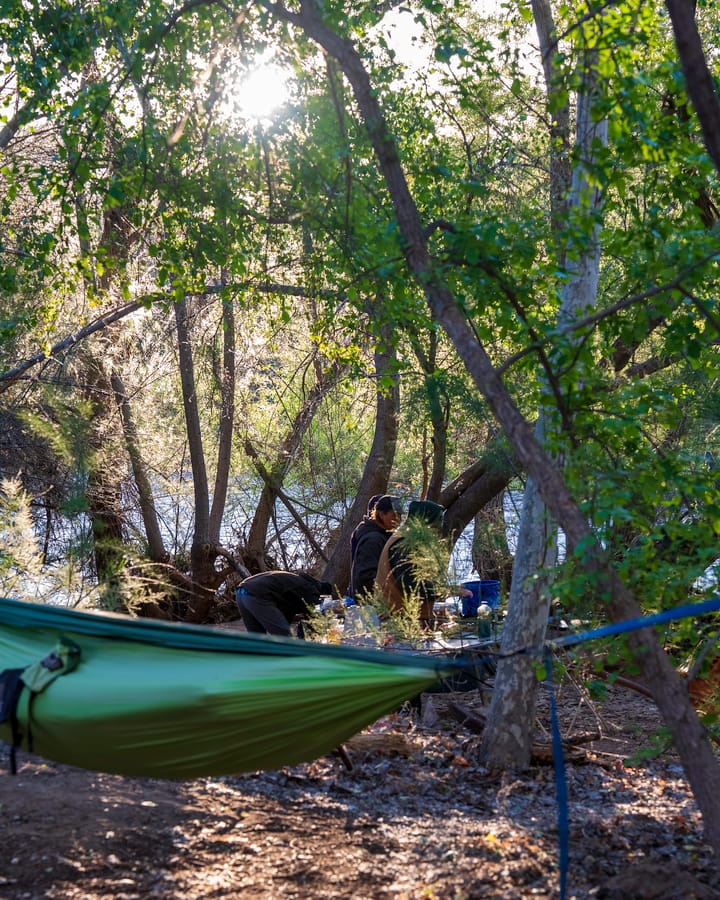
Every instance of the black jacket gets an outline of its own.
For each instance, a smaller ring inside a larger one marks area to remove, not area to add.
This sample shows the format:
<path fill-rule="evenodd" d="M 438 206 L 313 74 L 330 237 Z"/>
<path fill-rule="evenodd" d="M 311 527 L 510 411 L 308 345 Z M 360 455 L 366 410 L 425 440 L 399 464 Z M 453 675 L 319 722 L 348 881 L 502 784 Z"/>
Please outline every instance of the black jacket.
<path fill-rule="evenodd" d="M 383 549 L 392 532 L 385 530 L 373 520 L 366 520 L 359 525 L 355 532 L 357 539 L 354 553 L 352 557 L 349 593 L 351 597 L 358 600 L 364 592 L 373 593 L 378 563 Z"/>
<path fill-rule="evenodd" d="M 248 577 L 242 581 L 238 588 L 238 593 L 246 593 L 261 599 L 274 603 L 290 623 L 298 615 L 304 615 L 308 609 L 318 603 L 321 595 L 321 582 L 306 573 L 295 573 L 284 571 L 270 571 Z"/>

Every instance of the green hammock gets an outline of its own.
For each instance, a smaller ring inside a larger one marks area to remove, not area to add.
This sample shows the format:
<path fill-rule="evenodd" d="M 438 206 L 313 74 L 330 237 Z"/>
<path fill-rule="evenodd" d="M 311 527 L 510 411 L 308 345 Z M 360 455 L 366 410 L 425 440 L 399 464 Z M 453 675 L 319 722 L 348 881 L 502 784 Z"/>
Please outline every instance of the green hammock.
<path fill-rule="evenodd" d="M 232 632 L 214 627 L 182 625 L 0 599 L 0 670 L 22 669 L 22 689 L 17 709 L 15 736 L 10 720 L 0 724 L 0 739 L 57 762 L 108 773 L 176 779 L 246 772 L 309 761 L 329 752 L 398 705 L 455 671 L 458 665 L 450 659 L 354 648 Z"/>

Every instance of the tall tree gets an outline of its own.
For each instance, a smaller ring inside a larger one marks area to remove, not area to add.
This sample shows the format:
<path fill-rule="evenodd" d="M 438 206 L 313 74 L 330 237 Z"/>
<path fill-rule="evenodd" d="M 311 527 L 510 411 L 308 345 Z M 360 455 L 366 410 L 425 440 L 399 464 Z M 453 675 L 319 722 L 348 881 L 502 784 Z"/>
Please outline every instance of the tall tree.
<path fill-rule="evenodd" d="M 354 500 L 341 526 L 331 538 L 329 556 L 322 577 L 344 592 L 348 589 L 350 577 L 350 559 L 349 546 L 351 533 L 366 512 L 368 500 L 375 494 L 387 492 L 398 438 L 399 408 L 400 395 L 396 356 L 388 335 L 383 335 L 386 343 L 376 348 L 374 358 L 377 385 L 376 394 L 375 421 L 372 442 Z"/>
<path fill-rule="evenodd" d="M 544 643 L 550 606 L 552 574 L 557 564 L 558 552 L 557 527 L 531 477 L 526 484 L 519 528 L 507 617 L 503 629 L 501 650 L 503 657 L 498 664 L 487 728 L 484 732 L 480 753 L 491 767 L 525 768 L 530 760 L 537 680 L 532 658 L 515 652 L 525 646 L 540 646 Z M 603 200 L 601 192 L 590 182 L 589 173 L 598 168 L 598 154 L 603 152 L 607 141 L 607 120 L 597 110 L 599 93 L 596 51 L 593 47 L 579 64 L 583 79 L 578 95 L 576 121 L 576 159 L 569 197 L 562 205 L 570 217 L 579 211 L 593 222 L 580 242 L 560 255 L 569 261 L 559 314 L 559 326 L 566 331 L 596 306 L 600 258 L 599 235 L 599 213 Z M 539 444 L 546 444 L 546 430 L 552 430 L 560 415 L 541 408 L 535 432 Z M 534 1 L 540 36 L 552 16 L 549 7 L 541 11 L 541 0 Z M 550 88 L 559 76 L 550 73 Z M 545 383 L 545 395 L 550 394 L 550 385 Z M 550 194 L 558 197 L 557 189 Z"/>

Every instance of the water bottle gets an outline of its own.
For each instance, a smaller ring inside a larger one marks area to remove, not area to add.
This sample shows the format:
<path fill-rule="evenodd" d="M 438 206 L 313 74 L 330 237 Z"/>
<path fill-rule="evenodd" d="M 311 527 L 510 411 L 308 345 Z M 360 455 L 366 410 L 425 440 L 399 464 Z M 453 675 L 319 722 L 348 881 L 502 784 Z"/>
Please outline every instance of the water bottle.
<path fill-rule="evenodd" d="M 492 611 L 489 605 L 484 601 L 478 606 L 477 617 L 478 621 L 477 628 L 477 634 L 480 639 L 488 639 L 492 637 Z"/>

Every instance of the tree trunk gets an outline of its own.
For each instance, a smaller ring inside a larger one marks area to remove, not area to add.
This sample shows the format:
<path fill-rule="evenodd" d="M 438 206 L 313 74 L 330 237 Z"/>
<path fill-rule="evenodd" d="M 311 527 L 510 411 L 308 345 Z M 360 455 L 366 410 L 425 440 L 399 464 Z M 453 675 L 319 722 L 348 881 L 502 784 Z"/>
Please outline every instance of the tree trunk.
<path fill-rule="evenodd" d="M 295 417 L 277 451 L 275 461 L 269 469 L 260 462 L 260 455 L 248 439 L 245 443 L 246 453 L 252 458 L 263 481 L 263 485 L 243 553 L 246 566 L 254 573 L 268 570 L 267 548 L 268 528 L 275 514 L 276 502 L 281 497 L 284 480 L 304 436 L 310 427 L 319 405 L 336 382 L 343 369 L 339 364 L 333 363 L 326 372 L 316 368 L 317 379 L 305 398 L 301 408 Z M 286 496 L 283 500 L 291 515 L 295 515 L 289 500 Z M 295 520 L 301 523 L 298 515 Z M 306 537 L 310 531 L 305 529 Z M 317 552 L 321 549 L 315 545 Z"/>
<path fill-rule="evenodd" d="M 720 100 L 716 92 L 712 75 L 708 67 L 695 19 L 695 0 L 664 0 L 669 13 L 675 37 L 675 42 L 685 78 L 687 91 L 699 119 L 706 148 L 716 168 L 720 173 Z"/>
<path fill-rule="evenodd" d="M 138 492 L 140 510 L 144 525 L 149 557 L 153 562 L 167 562 L 168 556 L 164 546 L 153 496 L 143 456 L 140 450 L 135 422 L 131 406 L 123 380 L 118 372 L 114 371 L 111 375 L 111 381 L 116 401 L 121 417 L 126 448 L 131 464 L 134 479 Z"/>
<path fill-rule="evenodd" d="M 96 576 L 104 608 L 115 611 L 125 608 L 118 576 L 126 563 L 123 545 L 124 522 L 122 500 L 122 482 L 124 468 L 116 463 L 117 429 L 110 415 L 111 407 L 106 400 L 111 390 L 105 367 L 105 355 L 87 349 L 79 355 L 82 365 L 83 391 L 92 409 L 92 415 L 87 436 L 89 447 L 84 448 L 80 464 L 87 466 L 86 500 L 92 535 L 92 550 Z"/>
<path fill-rule="evenodd" d="M 525 768 L 530 762 L 533 734 L 535 702 L 538 682 L 529 661 L 513 653 L 521 646 L 539 646 L 544 642 L 550 603 L 549 585 L 552 567 L 557 563 L 557 527 L 550 516 L 532 478 L 527 481 L 513 571 L 507 618 L 502 632 L 501 653 L 507 656 L 498 668 L 487 724 L 480 747 L 480 756 L 490 767 Z M 597 100 L 597 73 L 593 60 L 586 57 L 582 87 L 578 95 L 577 128 L 576 141 L 579 159 L 574 171 L 567 209 L 587 209 L 593 218 L 603 205 L 600 193 L 588 183 L 586 171 L 592 166 L 595 148 L 607 144 L 607 121 L 593 119 L 592 112 Z M 569 252 L 568 279 L 564 285 L 558 325 L 566 327 L 596 304 L 600 257 L 599 224 L 594 224 L 588 243 Z M 546 428 L 554 428 L 553 420 L 541 409 L 535 433 L 539 443 L 544 444 Z M 550 384 L 545 383 L 545 393 L 550 400 Z M 570 412 L 561 415 L 567 427 Z M 541 6 L 541 0 L 535 0 L 534 7 Z"/>
<path fill-rule="evenodd" d="M 112 611 L 118 611 L 124 609 L 118 578 L 124 566 L 125 558 L 123 547 L 123 531 L 124 521 L 122 513 L 121 487 L 117 473 L 102 463 L 98 464 L 101 458 L 97 455 L 88 473 L 87 494 L 88 512 L 91 524 L 95 566 L 103 607 Z"/>
<path fill-rule="evenodd" d="M 235 384 L 235 324 L 233 304 L 231 299 L 223 299 L 222 306 L 223 336 L 223 350 L 222 367 L 220 375 L 221 413 L 218 436 L 217 464 L 212 501 L 208 525 L 208 541 L 219 546 L 221 526 L 226 504 L 231 457 L 234 420 Z"/>
<path fill-rule="evenodd" d="M 123 530 L 121 495 L 121 474 L 117 467 L 108 463 L 115 430 L 109 420 L 107 398 L 111 392 L 102 346 L 109 340 L 104 336 L 100 342 L 100 350 L 88 348 L 79 357 L 84 366 L 83 390 L 92 408 L 91 434 L 89 440 L 91 451 L 87 455 L 88 476 L 86 497 L 91 526 L 95 569 L 104 607 L 115 611 L 123 607 L 118 584 L 118 574 L 123 565 L 124 554 L 122 546 Z M 91 234 L 83 182 L 73 173 L 72 181 L 73 197 L 81 254 L 92 260 Z M 82 68 L 81 85 L 85 87 L 97 81 L 97 69 L 91 57 Z M 98 294 L 98 280 L 94 269 L 82 272 L 85 290 L 93 297 Z M 103 238 L 106 230 L 108 214 L 103 219 Z"/>
<path fill-rule="evenodd" d="M 427 351 L 416 337 L 410 336 L 410 341 L 423 373 L 431 428 L 431 452 L 428 456 L 430 464 L 422 492 L 423 498 L 438 502 L 445 477 L 447 462 L 447 436 L 449 420 L 449 405 L 446 398 L 442 397 L 442 392 L 436 376 L 438 337 L 436 333 L 431 332 L 429 336 L 429 346 Z"/>
<path fill-rule="evenodd" d="M 494 442 L 482 457 L 470 466 L 445 487 L 441 493 L 438 501 L 446 510 L 443 522 L 443 530 L 453 544 L 473 519 L 486 505 L 503 492 L 518 471 L 516 463 Z"/>
<path fill-rule="evenodd" d="M 189 332 L 187 299 L 183 298 L 175 302 L 175 316 L 178 341 L 178 357 L 187 435 L 194 490 L 194 525 L 191 549 L 191 587 L 181 592 L 188 609 L 180 614 L 182 619 L 191 623 L 204 622 L 215 599 L 215 573 L 214 564 L 216 556 L 209 534 L 209 492 L 198 405 L 192 351 Z"/>
<path fill-rule="evenodd" d="M 570 148 L 570 101 L 559 102 L 564 86 L 557 79 L 553 60 L 558 51 L 557 34 L 551 8 L 548 0 L 531 0 L 534 19 L 538 37 L 548 99 L 549 132 L 550 136 L 550 185 L 551 233 L 555 242 L 555 250 L 560 267 L 564 266 L 566 249 L 560 238 L 566 220 L 567 204 L 571 181 Z"/>
<path fill-rule="evenodd" d="M 399 388 L 399 379 L 396 373 L 396 356 L 390 341 L 386 341 L 381 349 L 376 349 L 374 361 L 377 382 L 375 426 L 373 440 L 353 503 L 344 519 L 342 526 L 331 539 L 329 556 L 322 577 L 336 586 L 341 593 L 347 592 L 350 576 L 350 556 L 349 547 L 351 534 L 366 512 L 368 500 L 375 494 L 387 492 L 388 484 L 397 446 L 400 395 Z M 385 388 L 381 385 L 389 380 L 392 386 Z"/>
<path fill-rule="evenodd" d="M 529 765 L 535 717 L 534 713 L 538 683 L 532 658 L 524 654 L 511 655 L 522 647 L 540 646 L 545 638 L 550 598 L 547 588 L 550 578 L 547 570 L 556 564 L 557 556 L 557 528 L 533 482 L 530 478 L 526 485 L 516 549 L 508 607 L 501 637 L 501 654 L 506 657 L 499 660 L 487 722 L 479 750 L 479 757 L 491 768 L 523 769 Z"/>

